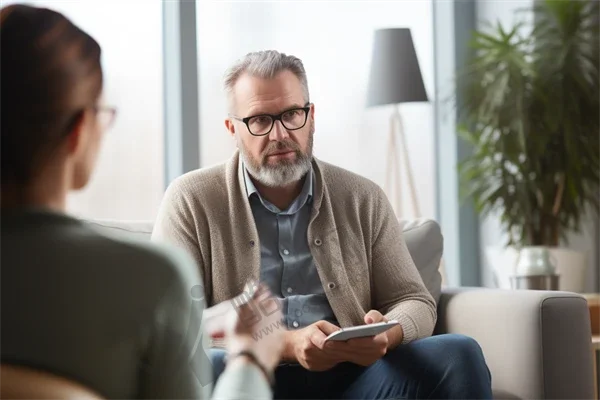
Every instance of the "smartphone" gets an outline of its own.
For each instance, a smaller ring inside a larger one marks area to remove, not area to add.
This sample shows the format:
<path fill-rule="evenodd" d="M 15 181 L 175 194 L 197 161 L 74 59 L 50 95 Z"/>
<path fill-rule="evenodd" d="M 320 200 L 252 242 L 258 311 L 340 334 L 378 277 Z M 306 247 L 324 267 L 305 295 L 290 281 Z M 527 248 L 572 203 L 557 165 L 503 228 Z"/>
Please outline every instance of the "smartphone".
<path fill-rule="evenodd" d="M 395 320 L 390 321 L 344 328 L 329 335 L 326 339 L 326 341 L 344 341 L 355 338 L 370 337 L 375 336 L 388 330 L 400 324 Z"/>

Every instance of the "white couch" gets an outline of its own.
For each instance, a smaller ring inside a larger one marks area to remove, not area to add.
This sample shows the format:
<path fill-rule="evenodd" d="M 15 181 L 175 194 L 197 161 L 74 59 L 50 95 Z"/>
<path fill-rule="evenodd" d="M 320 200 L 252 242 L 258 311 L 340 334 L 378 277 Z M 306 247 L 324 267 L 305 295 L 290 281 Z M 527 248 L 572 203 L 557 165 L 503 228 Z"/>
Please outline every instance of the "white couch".
<path fill-rule="evenodd" d="M 438 302 L 438 322 L 434 334 L 449 333 L 460 333 L 473 337 L 481 346 L 492 374 L 492 383 L 496 399 L 593 399 L 594 395 L 591 344 L 591 330 L 587 302 L 582 296 L 573 293 L 553 291 L 518 291 L 478 288 L 441 288 L 442 277 L 438 269 L 443 250 L 443 239 L 438 224 L 431 220 L 403 221 L 404 236 L 410 252 L 428 289 Z M 87 221 L 106 234 L 143 240 L 150 240 L 153 225 L 152 221 L 102 221 Z"/>

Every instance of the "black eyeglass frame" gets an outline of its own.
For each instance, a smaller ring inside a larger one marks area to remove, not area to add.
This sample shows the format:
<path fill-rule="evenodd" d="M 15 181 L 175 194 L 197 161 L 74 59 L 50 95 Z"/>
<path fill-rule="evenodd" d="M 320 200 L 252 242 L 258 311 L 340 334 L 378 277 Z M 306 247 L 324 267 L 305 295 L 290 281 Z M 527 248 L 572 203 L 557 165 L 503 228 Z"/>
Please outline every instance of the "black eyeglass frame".
<path fill-rule="evenodd" d="M 241 118 L 231 114 L 229 114 L 230 117 L 236 120 L 243 122 L 246 126 L 250 134 L 257 137 L 261 137 L 269 134 L 272 130 L 275 124 L 275 122 L 279 120 L 282 124 L 284 128 L 290 131 L 301 129 L 305 126 L 308 119 L 308 115 L 312 104 L 308 101 L 304 107 L 297 107 L 288 109 L 278 114 L 259 114 Z M 270 117 L 272 121 L 271 127 L 266 133 L 262 134 L 255 134 L 251 131 L 248 123 L 251 119 L 257 117 Z M 305 113 L 305 118 L 303 123 L 300 127 L 294 128 L 288 128 L 282 119 L 283 115 L 291 111 L 295 111 L 296 110 L 303 110 Z"/>

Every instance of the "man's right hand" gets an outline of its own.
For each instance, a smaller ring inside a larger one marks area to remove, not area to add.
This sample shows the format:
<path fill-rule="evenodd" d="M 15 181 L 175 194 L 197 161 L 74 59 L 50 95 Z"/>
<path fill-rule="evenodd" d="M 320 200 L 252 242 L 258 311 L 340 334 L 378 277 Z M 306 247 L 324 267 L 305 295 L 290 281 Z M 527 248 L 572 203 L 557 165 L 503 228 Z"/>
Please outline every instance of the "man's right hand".
<path fill-rule="evenodd" d="M 324 371 L 330 369 L 342 361 L 339 357 L 324 347 L 326 337 L 341 328 L 326 321 L 322 320 L 314 323 L 302 329 L 286 332 L 284 358 L 290 361 L 297 361 L 305 368 L 312 371 Z"/>

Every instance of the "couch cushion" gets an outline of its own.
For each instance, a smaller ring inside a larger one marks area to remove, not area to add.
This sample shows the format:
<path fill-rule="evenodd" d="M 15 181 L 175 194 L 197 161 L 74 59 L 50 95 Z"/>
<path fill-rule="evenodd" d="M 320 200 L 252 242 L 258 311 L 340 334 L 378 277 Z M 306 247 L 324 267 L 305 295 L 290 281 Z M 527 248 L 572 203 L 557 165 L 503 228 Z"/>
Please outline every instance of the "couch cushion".
<path fill-rule="evenodd" d="M 498 390 L 494 389 L 492 391 L 493 399 L 496 400 L 521 400 L 523 399 L 515 395 L 502 390 Z"/>
<path fill-rule="evenodd" d="M 443 250 L 443 239 L 440 227 L 436 221 L 429 219 L 417 219 L 400 221 L 406 243 L 409 251 L 423 280 L 426 287 L 437 302 L 440 298 L 442 277 L 439 270 Z M 153 226 L 153 221 L 128 221 L 106 220 L 87 220 L 90 224 L 101 232 L 119 237 L 150 240 Z"/>
<path fill-rule="evenodd" d="M 149 241 L 151 237 L 153 226 L 153 221 L 138 221 L 116 220 L 85 220 L 93 228 L 97 230 L 101 233 L 120 238 L 131 239 L 145 240 Z"/>
<path fill-rule="evenodd" d="M 435 221 L 430 219 L 416 219 L 399 221 L 403 230 L 405 242 L 416 266 L 420 273 L 425 285 L 437 303 L 441 294 L 442 277 L 440 271 L 440 264 L 443 253 L 443 238 L 439 224 Z"/>

